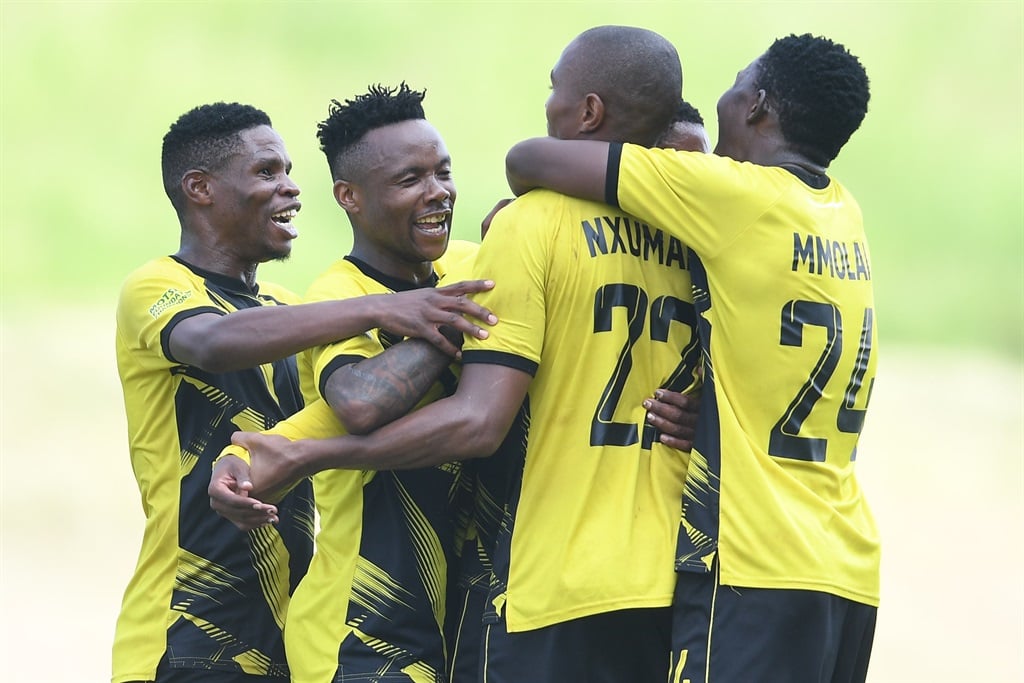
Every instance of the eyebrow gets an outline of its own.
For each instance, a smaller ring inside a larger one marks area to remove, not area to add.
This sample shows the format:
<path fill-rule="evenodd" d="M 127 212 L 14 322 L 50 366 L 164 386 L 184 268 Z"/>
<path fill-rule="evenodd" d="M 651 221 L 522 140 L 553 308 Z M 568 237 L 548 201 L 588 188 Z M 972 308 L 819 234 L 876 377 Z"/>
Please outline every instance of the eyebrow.
<path fill-rule="evenodd" d="M 405 167 L 393 174 L 393 177 L 397 179 L 408 174 L 418 174 L 428 170 L 428 167 L 419 165 L 414 165 Z M 440 160 L 434 167 L 435 168 L 451 164 L 451 157 L 448 155 Z"/>
<path fill-rule="evenodd" d="M 286 161 L 279 155 L 275 153 L 257 153 L 254 159 L 253 164 L 257 166 L 264 165 L 282 165 L 288 172 L 292 167 L 291 161 Z"/>

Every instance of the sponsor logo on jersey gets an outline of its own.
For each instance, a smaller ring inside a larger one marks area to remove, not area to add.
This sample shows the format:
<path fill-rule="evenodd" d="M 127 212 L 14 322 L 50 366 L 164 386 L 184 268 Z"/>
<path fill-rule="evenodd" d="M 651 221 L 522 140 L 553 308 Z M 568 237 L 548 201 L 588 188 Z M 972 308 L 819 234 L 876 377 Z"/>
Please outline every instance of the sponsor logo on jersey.
<path fill-rule="evenodd" d="M 150 315 L 155 318 L 168 309 L 178 305 L 189 299 L 193 293 L 192 291 L 181 291 L 170 287 L 149 309 Z"/>

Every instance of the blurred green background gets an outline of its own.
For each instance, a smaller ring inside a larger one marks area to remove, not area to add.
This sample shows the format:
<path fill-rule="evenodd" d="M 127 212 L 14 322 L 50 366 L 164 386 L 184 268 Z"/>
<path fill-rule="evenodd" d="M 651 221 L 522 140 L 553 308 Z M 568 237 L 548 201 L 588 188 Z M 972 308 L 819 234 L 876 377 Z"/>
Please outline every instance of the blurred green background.
<path fill-rule="evenodd" d="M 189 0 L 134 2 L 2 2 L 2 303 L 5 316 L 55 307 L 100 306 L 112 310 L 120 280 L 138 263 L 177 249 L 178 225 L 160 186 L 160 141 L 171 121 L 194 105 L 219 100 L 250 102 L 268 111 L 290 150 L 305 206 L 297 222 L 301 232 L 289 263 L 268 265 L 262 273 L 302 293 L 316 274 L 349 248 L 349 226 L 330 195 L 330 178 L 313 133 L 331 98 L 350 98 L 371 83 L 396 84 L 402 80 L 427 91 L 426 111 L 447 141 L 459 190 L 455 236 L 475 239 L 481 217 L 504 195 L 503 154 L 517 139 L 545 133 L 543 108 L 551 67 L 567 41 L 589 26 L 613 22 L 655 28 L 678 45 L 685 71 L 684 95 L 703 111 L 715 140 L 715 102 L 737 73 L 781 34 L 808 32 L 829 35 L 861 57 L 873 82 L 868 118 L 831 169 L 863 205 L 872 252 L 881 333 L 886 343 L 978 349 L 1020 359 L 1024 338 L 1022 158 L 1022 4 L 1013 2 L 198 2 Z"/>
<path fill-rule="evenodd" d="M 0 477 L 0 600 L 8 616 L 0 627 L 0 681 L 105 681 L 114 622 L 138 549 L 144 519 L 129 462 L 113 349 L 114 307 L 122 278 L 145 260 L 177 250 L 179 228 L 160 184 L 161 138 L 178 115 L 199 104 L 219 100 L 250 102 L 268 111 L 290 150 L 304 205 L 291 261 L 262 266 L 261 273 L 302 293 L 318 272 L 349 249 L 351 228 L 331 197 L 329 173 L 313 133 L 331 98 L 349 98 L 373 83 L 427 88 L 427 115 L 446 138 L 459 190 L 455 236 L 475 240 L 482 217 L 507 192 L 503 168 L 505 150 L 524 137 L 544 134 L 548 73 L 564 46 L 581 31 L 598 24 L 630 24 L 656 29 L 677 44 L 683 62 L 685 96 L 702 110 L 715 140 L 715 102 L 738 72 L 781 35 L 806 32 L 829 35 L 861 57 L 872 79 L 871 111 L 832 169 L 863 206 L 870 241 L 883 357 L 857 467 L 883 534 L 883 600 L 869 681 L 880 683 L 1024 680 L 1024 538 L 1013 531 L 1024 517 L 1024 135 L 1024 2 L 402 2 L 0 1 Z"/>

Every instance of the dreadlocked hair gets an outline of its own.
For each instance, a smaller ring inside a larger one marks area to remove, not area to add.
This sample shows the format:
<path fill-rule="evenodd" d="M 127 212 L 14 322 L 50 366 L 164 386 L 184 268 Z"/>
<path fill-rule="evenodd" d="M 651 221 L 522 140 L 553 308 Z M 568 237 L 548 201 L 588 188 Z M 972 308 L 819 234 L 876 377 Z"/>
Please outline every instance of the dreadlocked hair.
<path fill-rule="evenodd" d="M 328 117 L 317 125 L 317 138 L 326 157 L 333 176 L 336 180 L 345 176 L 345 157 L 372 130 L 399 122 L 425 118 L 422 102 L 426 92 L 413 90 L 403 81 L 396 89 L 378 85 L 371 85 L 366 93 L 344 101 L 332 100 L 329 106 Z"/>

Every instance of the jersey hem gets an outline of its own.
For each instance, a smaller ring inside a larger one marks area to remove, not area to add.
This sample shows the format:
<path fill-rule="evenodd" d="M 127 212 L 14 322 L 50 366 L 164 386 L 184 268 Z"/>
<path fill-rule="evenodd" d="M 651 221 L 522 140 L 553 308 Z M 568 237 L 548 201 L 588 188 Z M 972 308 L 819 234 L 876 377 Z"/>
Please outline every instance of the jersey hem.
<path fill-rule="evenodd" d="M 581 606 L 574 609 L 549 614 L 534 618 L 525 618 L 521 616 L 512 615 L 507 601 L 505 607 L 505 619 L 508 632 L 529 631 L 577 619 L 620 610 L 670 607 L 672 603 L 672 593 L 653 598 L 649 597 L 643 599 L 617 599 L 611 602 Z"/>
<path fill-rule="evenodd" d="M 856 602 L 878 607 L 880 602 L 880 595 L 847 589 L 824 582 L 819 582 L 807 579 L 802 579 L 781 581 L 777 580 L 758 579 L 733 575 L 723 571 L 720 575 L 719 584 L 725 586 L 729 586 L 764 589 L 807 590 L 808 591 L 826 593 Z"/>

